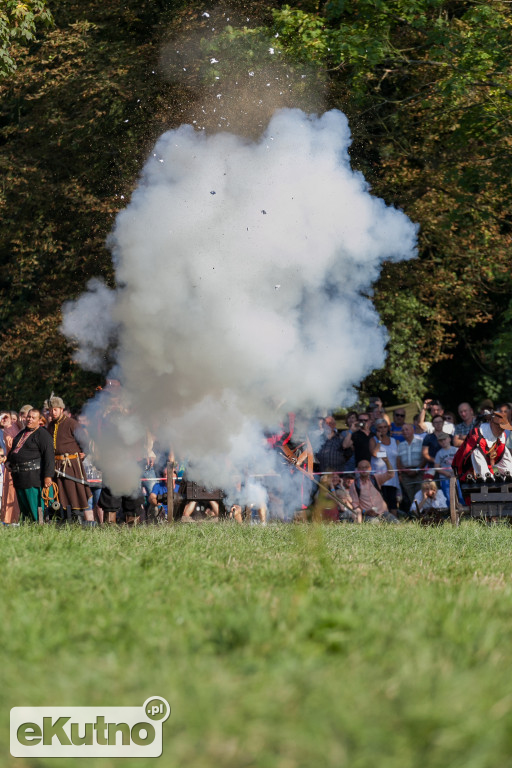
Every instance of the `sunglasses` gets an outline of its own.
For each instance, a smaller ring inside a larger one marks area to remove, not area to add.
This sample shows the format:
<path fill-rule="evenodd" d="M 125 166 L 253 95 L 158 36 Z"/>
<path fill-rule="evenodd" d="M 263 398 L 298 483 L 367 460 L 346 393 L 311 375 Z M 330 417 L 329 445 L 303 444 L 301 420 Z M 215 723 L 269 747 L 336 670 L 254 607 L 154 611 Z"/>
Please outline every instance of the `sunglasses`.
<path fill-rule="evenodd" d="M 395 413 L 395 416 L 398 417 L 405 417 L 406 414 L 404 413 Z"/>

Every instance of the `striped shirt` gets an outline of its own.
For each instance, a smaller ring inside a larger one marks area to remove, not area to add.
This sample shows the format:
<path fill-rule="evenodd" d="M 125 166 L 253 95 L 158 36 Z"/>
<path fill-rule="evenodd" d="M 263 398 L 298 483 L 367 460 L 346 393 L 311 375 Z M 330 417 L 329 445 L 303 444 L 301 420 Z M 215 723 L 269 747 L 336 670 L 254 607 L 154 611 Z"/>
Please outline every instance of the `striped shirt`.
<path fill-rule="evenodd" d="M 397 455 L 400 459 L 402 466 L 407 467 L 415 468 L 419 467 L 422 460 L 422 452 L 423 442 L 421 437 L 414 436 L 410 444 L 406 441 L 398 443 Z"/>

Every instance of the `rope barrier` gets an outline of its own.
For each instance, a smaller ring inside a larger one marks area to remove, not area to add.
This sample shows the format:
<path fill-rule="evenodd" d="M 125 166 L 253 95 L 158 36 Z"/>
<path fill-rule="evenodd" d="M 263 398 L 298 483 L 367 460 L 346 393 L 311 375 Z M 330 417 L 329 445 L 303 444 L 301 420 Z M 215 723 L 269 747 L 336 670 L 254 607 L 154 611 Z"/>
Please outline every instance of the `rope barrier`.
<path fill-rule="evenodd" d="M 407 467 L 403 469 L 377 470 L 365 470 L 365 474 L 374 475 L 384 474 L 388 471 L 396 474 L 403 473 L 407 473 L 413 471 L 424 475 L 428 473 L 439 473 L 439 468 L 414 467 L 414 468 Z M 320 472 L 306 473 L 314 477 L 321 477 L 331 475 L 354 475 L 361 472 L 356 469 L 351 470 L 335 470 Z M 268 477 L 279 477 L 279 472 L 268 472 L 266 473 L 248 473 L 245 477 L 258 479 Z M 140 482 L 156 482 L 166 481 L 167 477 L 141 477 Z M 85 482 L 78 480 L 84 484 L 101 486 L 104 483 L 102 479 L 97 478 L 93 479 L 87 479 Z M 301 471 L 299 467 L 291 464 L 289 468 Z"/>
<path fill-rule="evenodd" d="M 395 473 L 407 473 L 412 471 L 422 473 L 432 473 L 439 472 L 439 468 L 415 467 L 408 467 L 403 469 L 377 470 L 364 470 L 369 474 L 384 474 L 389 471 Z M 349 470 L 335 470 L 335 469 L 327 471 L 308 473 L 309 474 L 321 476 L 334 474 L 339 475 L 353 475 L 361 471 L 356 469 Z M 278 476 L 278 473 L 274 472 L 272 473 L 260 473 L 262 474 L 251 473 L 247 476 L 252 477 Z M 290 468 L 297 469 L 295 465 L 290 464 Z"/>

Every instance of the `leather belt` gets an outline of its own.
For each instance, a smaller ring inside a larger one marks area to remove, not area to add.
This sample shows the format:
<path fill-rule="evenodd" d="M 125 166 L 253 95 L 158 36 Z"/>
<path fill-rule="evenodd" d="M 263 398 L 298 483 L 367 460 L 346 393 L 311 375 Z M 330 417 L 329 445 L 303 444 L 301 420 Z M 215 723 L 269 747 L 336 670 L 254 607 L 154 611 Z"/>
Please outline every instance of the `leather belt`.
<path fill-rule="evenodd" d="M 41 470 L 41 465 L 40 460 L 35 459 L 30 461 L 14 464 L 11 465 L 10 469 L 12 473 L 28 471 Z"/>

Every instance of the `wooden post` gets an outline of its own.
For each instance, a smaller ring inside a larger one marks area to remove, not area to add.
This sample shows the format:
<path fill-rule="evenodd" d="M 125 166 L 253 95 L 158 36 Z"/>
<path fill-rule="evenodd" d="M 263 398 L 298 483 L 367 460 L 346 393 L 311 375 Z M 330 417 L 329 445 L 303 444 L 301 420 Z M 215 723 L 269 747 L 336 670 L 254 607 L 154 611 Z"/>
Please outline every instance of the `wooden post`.
<path fill-rule="evenodd" d="M 455 476 L 451 476 L 449 480 L 449 494 L 450 514 L 451 522 L 453 526 L 458 526 L 457 501 L 457 485 Z"/>
<path fill-rule="evenodd" d="M 168 514 L 167 519 L 168 523 L 173 522 L 174 518 L 174 465 L 175 467 L 174 461 L 168 460 L 167 463 L 167 486 L 168 490 L 167 497 Z"/>

